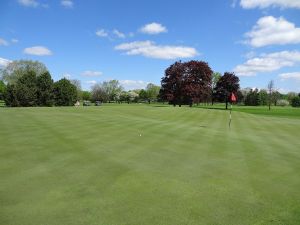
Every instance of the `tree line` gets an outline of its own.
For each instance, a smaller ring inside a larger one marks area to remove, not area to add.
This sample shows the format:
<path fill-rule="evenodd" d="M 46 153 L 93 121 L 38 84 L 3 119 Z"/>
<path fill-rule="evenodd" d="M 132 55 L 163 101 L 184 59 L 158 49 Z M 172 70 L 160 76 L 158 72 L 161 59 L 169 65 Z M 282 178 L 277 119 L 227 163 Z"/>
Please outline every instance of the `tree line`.
<path fill-rule="evenodd" d="M 64 78 L 54 82 L 50 74 L 44 64 L 36 61 L 21 60 L 11 62 L 9 65 L 0 71 L 0 99 L 5 101 L 6 106 L 14 107 L 45 106 L 72 106 L 78 101 L 83 100 L 97 102 L 95 101 L 105 102 L 117 102 L 121 103 L 124 102 L 128 103 L 135 102 L 145 102 L 149 103 L 157 100 L 160 88 L 159 86 L 149 83 L 145 89 L 126 91 L 124 89 L 117 80 L 104 81 L 104 82 L 95 84 L 90 91 L 82 91 L 80 80 L 71 80 Z"/>
<path fill-rule="evenodd" d="M 239 79 L 233 72 L 225 72 L 223 75 L 217 72 L 213 72 L 207 62 L 193 60 L 186 62 L 179 61 L 174 63 L 167 68 L 164 75 L 161 80 L 161 86 L 149 83 L 145 89 L 140 89 L 125 91 L 118 80 L 103 81 L 92 86 L 91 91 L 83 91 L 79 80 L 71 80 L 64 78 L 54 82 L 50 74 L 44 64 L 36 61 L 21 60 L 9 63 L 9 65 L 0 71 L 0 100 L 4 100 L 6 105 L 14 107 L 21 106 L 72 106 L 76 102 L 82 100 L 91 101 L 127 103 L 138 102 L 149 103 L 158 101 L 180 106 L 185 105 L 193 106 L 195 104 L 204 103 L 213 105 L 215 102 L 224 103 L 227 109 L 231 93 L 235 94 L 239 104 L 255 106 L 260 105 L 291 105 L 296 107 L 300 107 L 300 94 L 295 93 L 281 94 L 274 88 L 274 82 L 272 81 L 268 84 L 268 88 L 264 90 L 252 89 L 240 89 Z"/>
<path fill-rule="evenodd" d="M 227 110 L 231 94 L 232 92 L 237 98 L 237 103 L 241 105 L 254 106 L 263 105 L 268 105 L 270 110 L 272 105 L 276 106 L 278 105 L 282 106 L 291 105 L 294 107 L 300 107 L 300 92 L 299 94 L 292 92 L 284 95 L 278 92 L 275 88 L 274 81 L 271 80 L 267 85 L 267 89 L 262 89 L 262 90 L 246 88 L 247 89 L 241 89 L 239 83 L 239 79 L 233 72 L 225 72 L 223 75 L 217 72 L 213 72 L 207 63 L 202 61 L 195 61 L 183 62 L 179 61 L 174 63 L 165 70 L 165 74 L 161 81 L 160 98 L 175 106 L 188 105 L 192 106 L 194 104 L 204 103 L 208 104 L 209 102 L 213 105 L 215 102 L 224 103 Z"/>
<path fill-rule="evenodd" d="M 226 71 L 222 77 L 219 73 L 214 73 L 207 63 L 202 61 L 195 61 L 194 60 L 187 62 L 176 62 L 165 70 L 165 75 L 161 81 L 160 97 L 175 106 L 178 105 L 180 106 L 185 104 L 190 106 L 205 102 L 207 103 L 216 101 L 221 102 L 225 102 L 227 108 L 231 93 L 237 94 L 239 87 L 239 78 L 233 73 L 227 72 Z"/>
<path fill-rule="evenodd" d="M 2 80 L 2 85 L 4 84 L 3 90 L 1 97 L 5 102 L 6 106 L 17 107 L 21 106 L 25 107 L 34 106 L 66 106 L 73 105 L 73 103 L 77 98 L 77 88 L 68 80 L 64 78 L 56 82 L 54 82 L 45 66 L 41 63 L 37 62 L 20 60 L 22 61 L 15 61 L 11 63 L 3 70 L 1 70 L 1 76 L 3 80 L 7 82 L 6 86 Z"/>
<path fill-rule="evenodd" d="M 145 89 L 139 89 L 127 91 L 125 91 L 118 80 L 112 80 L 108 81 L 105 81 L 101 83 L 95 84 L 91 89 L 91 93 L 89 99 L 83 99 L 86 100 L 106 102 L 115 102 L 120 103 L 127 102 L 125 103 L 138 102 L 145 102 L 149 103 L 158 101 L 158 99 L 160 87 L 154 84 L 150 83 L 147 85 Z"/>

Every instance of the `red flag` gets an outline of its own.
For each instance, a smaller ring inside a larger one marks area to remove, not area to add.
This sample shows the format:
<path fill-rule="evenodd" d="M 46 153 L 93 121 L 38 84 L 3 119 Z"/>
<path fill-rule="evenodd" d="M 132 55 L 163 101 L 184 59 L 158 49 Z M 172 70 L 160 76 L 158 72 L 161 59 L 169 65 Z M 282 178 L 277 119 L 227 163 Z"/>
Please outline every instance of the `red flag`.
<path fill-rule="evenodd" d="M 232 91 L 230 99 L 231 101 L 232 102 L 236 102 L 237 101 L 236 97 Z"/>

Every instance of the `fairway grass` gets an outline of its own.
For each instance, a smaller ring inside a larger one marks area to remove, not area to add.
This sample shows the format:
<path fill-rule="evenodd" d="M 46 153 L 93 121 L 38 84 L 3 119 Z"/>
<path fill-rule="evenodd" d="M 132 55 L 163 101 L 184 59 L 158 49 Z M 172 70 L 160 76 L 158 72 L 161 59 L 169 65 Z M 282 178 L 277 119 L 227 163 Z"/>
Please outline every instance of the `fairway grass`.
<path fill-rule="evenodd" d="M 0 224 L 9 225 L 175 225 L 300 225 L 300 142 L 299 137 L 300 119 L 264 116 L 234 111 L 231 129 L 228 128 L 228 111 L 197 108 L 122 104 L 97 107 L 25 108 L 0 108 Z"/>

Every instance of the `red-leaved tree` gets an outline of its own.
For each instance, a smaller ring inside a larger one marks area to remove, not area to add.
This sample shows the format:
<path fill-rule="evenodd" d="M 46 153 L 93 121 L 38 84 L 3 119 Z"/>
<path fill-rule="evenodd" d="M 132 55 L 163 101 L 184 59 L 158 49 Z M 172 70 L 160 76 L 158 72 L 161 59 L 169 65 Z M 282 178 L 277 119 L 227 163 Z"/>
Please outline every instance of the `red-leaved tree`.
<path fill-rule="evenodd" d="M 161 88 L 160 95 L 162 98 L 175 106 L 178 104 L 180 106 L 183 104 L 189 104 L 191 107 L 193 103 L 197 103 L 209 100 L 210 93 L 212 70 L 206 62 L 198 61 L 190 61 L 184 63 L 180 62 L 176 62 L 166 69 L 165 74 L 161 81 Z"/>

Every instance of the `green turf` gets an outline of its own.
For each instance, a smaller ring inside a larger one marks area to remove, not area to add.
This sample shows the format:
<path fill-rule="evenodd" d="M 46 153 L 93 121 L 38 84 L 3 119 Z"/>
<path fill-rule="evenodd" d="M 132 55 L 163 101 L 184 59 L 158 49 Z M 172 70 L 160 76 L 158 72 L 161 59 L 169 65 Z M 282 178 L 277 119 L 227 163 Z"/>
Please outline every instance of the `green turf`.
<path fill-rule="evenodd" d="M 228 129 L 228 111 L 181 107 L 155 107 L 144 105 L 123 105 L 118 106 L 49 108 L 0 108 L 0 224 L 9 225 L 182 225 L 298 225 L 300 220 L 300 143 L 299 139 L 300 119 L 294 118 L 271 117 L 238 112 L 233 112 L 232 128 Z"/>
<path fill-rule="evenodd" d="M 282 117 L 289 118 L 299 118 L 300 120 L 300 108 L 296 108 L 289 106 L 281 107 L 283 106 L 271 106 L 271 109 L 269 110 L 268 106 L 249 106 L 233 105 L 233 111 L 250 113 L 252 114 L 268 116 Z M 203 105 L 197 107 L 200 108 L 212 109 L 221 110 L 225 110 L 225 104 L 216 104 L 212 106 L 211 105 L 207 105 L 203 106 Z M 231 108 L 229 104 L 228 109 Z"/>

